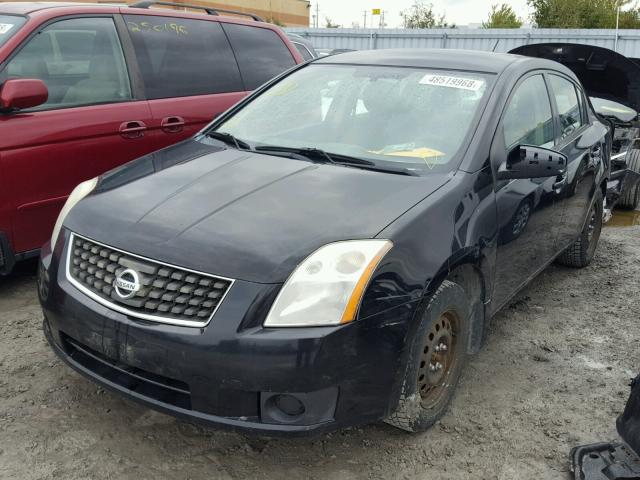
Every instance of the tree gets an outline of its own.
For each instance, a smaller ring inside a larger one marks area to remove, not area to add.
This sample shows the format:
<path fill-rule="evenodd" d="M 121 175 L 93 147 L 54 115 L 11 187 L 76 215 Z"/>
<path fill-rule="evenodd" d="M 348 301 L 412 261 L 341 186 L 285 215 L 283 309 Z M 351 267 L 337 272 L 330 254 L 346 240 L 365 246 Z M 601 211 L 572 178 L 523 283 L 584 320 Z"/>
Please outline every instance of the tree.
<path fill-rule="evenodd" d="M 333 22 L 329 17 L 325 17 L 325 28 L 340 28 L 340 25 L 333 23 Z"/>
<path fill-rule="evenodd" d="M 523 24 L 522 20 L 518 18 L 510 5 L 504 3 L 499 6 L 496 4 L 492 5 L 487 22 L 483 22 L 483 28 L 520 28 Z"/>
<path fill-rule="evenodd" d="M 633 0 L 526 0 L 533 11 L 532 19 L 539 28 L 615 28 L 617 11 L 618 7 L 628 7 Z M 640 28 L 640 9 L 634 4 L 632 8 L 626 8 L 620 12 L 620 28 Z"/>
<path fill-rule="evenodd" d="M 634 7 L 632 9 L 620 12 L 619 24 L 619 28 L 624 29 L 640 29 L 640 8 Z"/>
<path fill-rule="evenodd" d="M 281 21 L 277 18 L 272 16 L 266 20 L 267 22 L 275 25 L 281 27 L 285 27 L 286 25 Z"/>
<path fill-rule="evenodd" d="M 455 25 L 447 23 L 445 15 L 437 16 L 433 10 L 433 4 L 427 4 L 422 0 L 414 0 L 414 4 L 409 9 L 405 10 L 400 13 L 405 28 L 455 28 Z"/>

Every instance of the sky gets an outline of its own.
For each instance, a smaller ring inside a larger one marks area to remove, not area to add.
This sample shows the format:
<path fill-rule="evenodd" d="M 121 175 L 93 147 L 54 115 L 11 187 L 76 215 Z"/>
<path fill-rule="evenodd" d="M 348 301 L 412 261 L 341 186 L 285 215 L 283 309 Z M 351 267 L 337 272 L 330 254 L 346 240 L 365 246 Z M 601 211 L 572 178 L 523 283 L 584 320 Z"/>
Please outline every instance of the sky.
<path fill-rule="evenodd" d="M 311 0 L 311 16 L 316 14 L 316 4 L 319 8 L 320 27 L 324 27 L 326 23 L 326 16 L 334 22 L 344 27 L 351 27 L 353 23 L 358 23 L 361 28 L 363 24 L 364 11 L 367 10 L 367 27 L 378 27 L 379 17 L 373 17 L 373 26 L 371 22 L 372 18 L 371 13 L 372 8 L 379 8 L 385 11 L 385 22 L 389 28 L 402 27 L 400 12 L 408 8 L 413 4 L 413 0 Z M 512 6 L 517 15 L 524 19 L 525 23 L 529 23 L 528 19 L 529 11 L 526 0 L 426 0 L 425 4 L 432 3 L 437 14 L 446 14 L 447 22 L 459 25 L 466 25 L 472 23 L 480 23 L 486 19 L 492 4 L 501 3 L 507 3 Z"/>

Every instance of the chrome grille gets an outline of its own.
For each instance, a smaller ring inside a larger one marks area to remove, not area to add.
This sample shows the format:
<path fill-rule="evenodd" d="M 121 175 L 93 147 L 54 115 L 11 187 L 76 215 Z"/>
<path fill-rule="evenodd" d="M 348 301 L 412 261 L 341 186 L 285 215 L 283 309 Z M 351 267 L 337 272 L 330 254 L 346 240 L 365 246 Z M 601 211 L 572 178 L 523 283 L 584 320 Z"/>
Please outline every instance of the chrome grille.
<path fill-rule="evenodd" d="M 76 287 L 96 300 L 114 309 L 135 317 L 165 323 L 189 326 L 202 326 L 208 323 L 222 301 L 234 280 L 210 275 L 162 263 L 110 247 L 72 233 L 68 251 L 67 276 Z M 139 288 L 130 298 L 125 298 L 116 291 L 115 282 L 119 275 L 128 270 L 137 273 Z"/>

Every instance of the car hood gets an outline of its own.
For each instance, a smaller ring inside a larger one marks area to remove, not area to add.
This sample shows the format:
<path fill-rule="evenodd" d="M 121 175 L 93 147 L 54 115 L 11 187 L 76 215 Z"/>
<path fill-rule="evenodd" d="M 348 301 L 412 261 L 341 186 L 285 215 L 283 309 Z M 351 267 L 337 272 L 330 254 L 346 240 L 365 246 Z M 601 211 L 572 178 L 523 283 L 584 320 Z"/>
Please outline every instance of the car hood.
<path fill-rule="evenodd" d="M 546 43 L 525 45 L 513 49 L 509 53 L 533 57 L 545 58 L 559 62 L 573 71 L 584 87 L 589 96 L 613 101 L 632 108 L 636 111 L 640 111 L 640 65 L 633 60 L 609 49 L 589 45 L 565 43 Z"/>
<path fill-rule="evenodd" d="M 94 192 L 74 207 L 65 222 L 65 226 L 78 234 L 126 251 L 180 266 L 232 278 L 263 283 L 282 283 L 299 262 L 322 245 L 338 240 L 371 238 L 413 206 L 445 183 L 451 177 L 443 173 L 423 177 L 403 176 L 335 165 L 316 164 L 305 161 L 230 149 L 220 149 L 192 140 L 141 158 L 103 176 Z"/>

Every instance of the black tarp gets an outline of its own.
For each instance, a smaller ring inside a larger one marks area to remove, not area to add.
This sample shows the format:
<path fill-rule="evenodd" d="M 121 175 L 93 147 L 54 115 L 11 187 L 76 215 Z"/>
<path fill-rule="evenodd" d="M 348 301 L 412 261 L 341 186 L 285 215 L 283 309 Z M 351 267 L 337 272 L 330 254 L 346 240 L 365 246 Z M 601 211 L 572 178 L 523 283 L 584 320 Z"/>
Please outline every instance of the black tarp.
<path fill-rule="evenodd" d="M 526 45 L 513 49 L 509 53 L 554 60 L 566 66 L 576 74 L 589 96 L 610 100 L 630 107 L 640 112 L 640 65 L 635 61 L 609 49 L 589 45 L 565 43 L 544 43 Z"/>
<path fill-rule="evenodd" d="M 619 434 L 625 441 L 636 453 L 640 455 L 640 374 L 632 383 L 632 387 L 631 394 L 627 402 L 624 412 L 617 418 L 617 429 Z"/>

